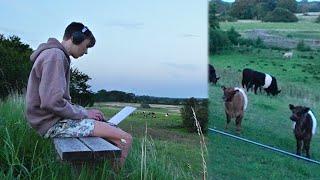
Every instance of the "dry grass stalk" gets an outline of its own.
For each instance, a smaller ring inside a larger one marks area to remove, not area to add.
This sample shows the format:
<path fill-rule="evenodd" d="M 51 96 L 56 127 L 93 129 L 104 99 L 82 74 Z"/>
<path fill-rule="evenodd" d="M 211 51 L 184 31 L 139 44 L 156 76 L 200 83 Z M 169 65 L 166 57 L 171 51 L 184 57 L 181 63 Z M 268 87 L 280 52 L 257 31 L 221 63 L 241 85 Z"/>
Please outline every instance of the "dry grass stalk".
<path fill-rule="evenodd" d="M 200 138 L 201 155 L 202 159 L 203 173 L 203 178 L 204 180 L 207 179 L 207 170 L 205 154 L 209 153 L 208 152 L 205 142 L 204 136 L 202 132 L 201 127 L 198 120 L 197 119 L 195 112 L 193 108 L 194 107 L 191 107 L 193 114 L 194 120 L 195 118 L 195 123 L 197 128 L 197 132 Z"/>

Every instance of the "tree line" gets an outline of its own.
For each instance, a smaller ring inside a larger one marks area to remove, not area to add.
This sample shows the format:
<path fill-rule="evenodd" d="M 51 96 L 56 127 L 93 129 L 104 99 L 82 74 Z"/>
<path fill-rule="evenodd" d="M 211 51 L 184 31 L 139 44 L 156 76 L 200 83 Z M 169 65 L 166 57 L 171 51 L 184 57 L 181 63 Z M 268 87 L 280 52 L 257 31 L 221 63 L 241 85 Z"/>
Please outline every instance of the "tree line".
<path fill-rule="evenodd" d="M 11 36 L 7 38 L 4 35 L 0 34 L 0 100 L 4 99 L 13 93 L 24 94 L 26 90 L 28 79 L 33 63 L 28 59 L 33 51 L 28 44 L 22 43 L 20 38 L 16 36 Z M 80 71 L 76 68 L 71 68 L 70 85 L 70 93 L 72 98 L 72 102 L 84 106 L 92 106 L 96 102 L 124 102 L 143 103 L 166 104 L 172 104 L 176 105 L 184 103 L 186 99 L 182 98 L 154 97 L 152 96 L 138 96 L 134 94 L 115 90 L 109 91 L 102 89 L 95 93 L 90 88 L 92 87 L 87 83 L 91 78 L 86 74 Z"/>
<path fill-rule="evenodd" d="M 253 19 L 260 20 L 268 22 L 294 22 L 299 21 L 293 13 L 302 13 L 306 14 L 309 12 L 320 12 L 320 2 L 308 2 L 308 0 L 302 0 L 300 3 L 295 0 L 237 0 L 233 3 L 225 2 L 221 0 L 213 0 L 209 3 L 215 3 L 217 7 L 216 12 L 219 16 L 218 18 L 222 21 L 234 21 L 237 19 Z"/>

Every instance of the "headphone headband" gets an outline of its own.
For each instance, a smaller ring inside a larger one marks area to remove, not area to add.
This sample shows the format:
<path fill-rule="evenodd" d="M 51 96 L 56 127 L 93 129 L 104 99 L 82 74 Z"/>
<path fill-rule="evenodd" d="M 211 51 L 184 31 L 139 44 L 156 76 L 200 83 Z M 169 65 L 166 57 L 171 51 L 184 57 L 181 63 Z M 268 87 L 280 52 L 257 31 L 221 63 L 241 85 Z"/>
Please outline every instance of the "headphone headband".
<path fill-rule="evenodd" d="M 85 33 L 88 29 L 85 25 L 82 30 L 82 33 Z"/>

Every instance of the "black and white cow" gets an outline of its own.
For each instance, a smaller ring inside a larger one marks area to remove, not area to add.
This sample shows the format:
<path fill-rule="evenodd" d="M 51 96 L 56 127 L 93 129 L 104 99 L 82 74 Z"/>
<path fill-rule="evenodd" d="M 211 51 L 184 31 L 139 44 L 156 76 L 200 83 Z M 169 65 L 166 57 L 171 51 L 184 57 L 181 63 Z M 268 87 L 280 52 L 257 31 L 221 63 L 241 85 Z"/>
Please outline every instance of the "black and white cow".
<path fill-rule="evenodd" d="M 292 112 L 292 114 L 290 118 L 293 122 L 293 126 L 291 127 L 295 130 L 293 130 L 296 140 L 296 153 L 297 155 L 301 155 L 301 149 L 302 145 L 306 153 L 306 157 L 310 159 L 309 149 L 310 151 L 310 144 L 312 137 L 316 132 L 317 125 L 317 121 L 313 113 L 310 109 L 310 108 L 303 106 L 295 106 L 291 104 L 289 104 L 289 108 Z"/>
<path fill-rule="evenodd" d="M 248 92 L 253 86 L 254 90 L 255 95 L 256 94 L 258 88 L 262 88 L 266 91 L 268 95 L 271 94 L 274 96 L 281 92 L 281 90 L 278 90 L 277 82 L 276 78 L 268 74 L 260 72 L 248 68 L 244 68 L 242 74 L 242 86 L 247 89 Z"/>
<path fill-rule="evenodd" d="M 221 77 L 217 77 L 214 67 L 210 64 L 208 64 L 208 70 L 209 80 L 208 78 L 210 84 L 211 83 L 216 84 L 217 82 L 220 78 Z"/>

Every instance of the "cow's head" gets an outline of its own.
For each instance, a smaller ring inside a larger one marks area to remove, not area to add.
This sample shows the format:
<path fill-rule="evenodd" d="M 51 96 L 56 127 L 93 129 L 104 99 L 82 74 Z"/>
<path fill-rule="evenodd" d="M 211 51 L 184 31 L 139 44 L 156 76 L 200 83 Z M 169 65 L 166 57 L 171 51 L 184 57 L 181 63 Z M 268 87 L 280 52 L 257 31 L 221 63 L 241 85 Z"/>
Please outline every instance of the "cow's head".
<path fill-rule="evenodd" d="M 308 112 L 310 109 L 310 108 L 302 106 L 295 106 L 291 104 L 289 104 L 289 108 L 292 112 L 292 115 L 290 117 L 291 120 L 295 122 L 296 122 L 296 126 L 301 127 L 305 120 Z"/>
<path fill-rule="evenodd" d="M 221 77 L 217 77 L 215 78 L 214 78 L 212 83 L 216 84 L 217 82 L 220 78 Z"/>
<path fill-rule="evenodd" d="M 277 95 L 282 91 L 280 90 L 276 90 L 275 92 L 271 92 L 271 93 L 273 96 Z"/>
<path fill-rule="evenodd" d="M 222 98 L 224 101 L 224 102 L 228 102 L 232 101 L 232 99 L 234 96 L 239 90 L 236 90 L 232 87 L 227 88 L 224 86 L 221 87 L 224 93 L 224 94 Z"/>

